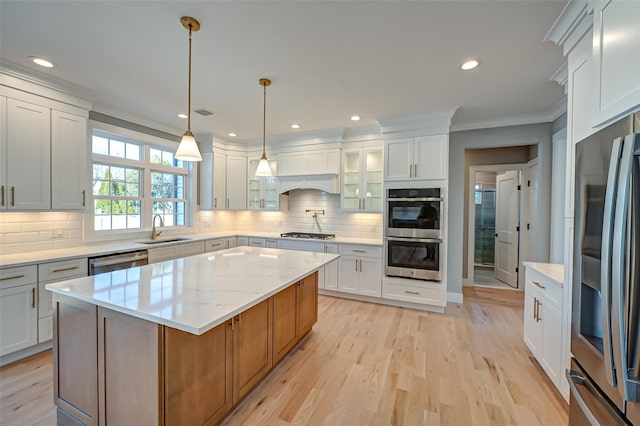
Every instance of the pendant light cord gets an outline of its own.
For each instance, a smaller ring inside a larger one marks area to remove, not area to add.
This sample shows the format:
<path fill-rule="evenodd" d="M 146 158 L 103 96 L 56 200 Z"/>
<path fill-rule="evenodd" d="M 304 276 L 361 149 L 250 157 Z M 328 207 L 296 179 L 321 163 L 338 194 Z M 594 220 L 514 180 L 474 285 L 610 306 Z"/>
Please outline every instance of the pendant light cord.
<path fill-rule="evenodd" d="M 263 156 L 267 155 L 266 154 L 266 141 L 265 143 L 266 137 L 266 89 L 266 85 L 264 85 L 263 88 L 263 94 L 264 92 L 263 101 Z"/>
<path fill-rule="evenodd" d="M 187 116 L 188 120 L 188 130 L 190 133 L 190 123 L 191 111 L 190 107 L 191 101 L 191 66 L 192 58 L 191 60 L 192 54 L 192 26 L 193 25 L 189 24 L 189 61 L 188 84 L 188 112 Z"/>

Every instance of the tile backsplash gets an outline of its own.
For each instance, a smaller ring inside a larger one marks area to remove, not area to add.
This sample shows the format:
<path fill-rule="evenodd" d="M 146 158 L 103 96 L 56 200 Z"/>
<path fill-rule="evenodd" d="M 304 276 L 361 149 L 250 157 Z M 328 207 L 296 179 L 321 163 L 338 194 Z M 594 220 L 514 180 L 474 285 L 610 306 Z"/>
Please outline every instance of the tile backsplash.
<path fill-rule="evenodd" d="M 5 254 L 19 253 L 31 251 L 44 250 L 77 246 L 83 244 L 83 212 L 1 212 L 0 217 L 0 253 Z"/>
<path fill-rule="evenodd" d="M 281 233 L 290 231 L 332 233 L 342 237 L 365 238 L 382 238 L 382 215 L 378 213 L 349 213 L 340 211 L 340 196 L 316 190 L 294 190 L 288 197 L 288 210 L 263 212 L 257 211 L 196 211 L 194 215 L 194 232 L 199 233 L 232 231 Z M 83 226 L 84 216 L 82 212 L 0 212 L 0 254 L 21 253 L 31 251 L 64 248 L 81 245 L 85 242 L 83 236 Z M 305 210 L 326 210 L 324 215 L 319 214 L 316 220 L 312 213 L 305 213 Z"/>
<path fill-rule="evenodd" d="M 289 193 L 288 200 L 288 209 L 284 211 L 270 212 L 244 211 L 236 213 L 236 229 L 241 231 L 272 232 L 277 233 L 293 231 L 307 232 L 334 233 L 338 236 L 358 238 L 382 238 L 382 213 L 352 213 L 340 211 L 340 195 L 328 193 L 316 190 L 296 190 Z M 319 214 L 317 219 L 313 219 L 313 213 L 305 213 L 305 210 L 322 210 L 326 210 L 324 215 Z"/>

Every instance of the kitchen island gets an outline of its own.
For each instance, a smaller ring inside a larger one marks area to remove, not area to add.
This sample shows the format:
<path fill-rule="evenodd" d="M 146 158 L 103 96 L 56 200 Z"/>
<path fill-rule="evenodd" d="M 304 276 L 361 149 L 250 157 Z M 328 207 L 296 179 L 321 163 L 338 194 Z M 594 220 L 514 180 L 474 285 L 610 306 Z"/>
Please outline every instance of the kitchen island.
<path fill-rule="evenodd" d="M 317 270 L 340 256 L 333 254 L 315 253 L 248 247 L 237 248 L 46 285 L 54 294 L 54 400 L 58 408 L 58 424 L 67 424 L 214 424 L 218 422 L 310 331 L 317 318 Z"/>

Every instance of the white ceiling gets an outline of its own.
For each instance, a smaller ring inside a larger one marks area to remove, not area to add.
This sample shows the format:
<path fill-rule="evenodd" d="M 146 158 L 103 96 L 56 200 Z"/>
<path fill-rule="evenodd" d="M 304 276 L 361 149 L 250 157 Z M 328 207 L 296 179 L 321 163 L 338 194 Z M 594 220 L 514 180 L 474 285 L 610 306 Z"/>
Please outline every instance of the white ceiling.
<path fill-rule="evenodd" d="M 193 114 L 192 129 L 197 132 L 225 136 L 230 131 L 237 131 L 239 139 L 260 139 L 262 132 L 262 89 L 257 79 L 269 77 L 274 83 L 267 91 L 267 136 L 325 129 L 376 125 L 376 118 L 427 113 L 458 106 L 452 125 L 461 129 L 510 118 L 547 117 L 564 96 L 562 87 L 548 79 L 563 63 L 561 48 L 542 40 L 567 2 L 563 1 L 337 1 L 225 1 L 0 1 L 0 58 L 6 62 L 79 86 L 98 111 L 121 111 L 183 132 L 187 122 L 175 116 L 186 109 L 187 85 L 188 34 L 179 21 L 183 14 L 197 18 L 203 27 L 193 35 L 192 108 L 204 107 L 216 113 L 206 119 Z M 58 65 L 48 71 L 29 62 L 29 55 L 49 58 Z M 467 58 L 478 58 L 482 64 L 475 71 L 463 72 L 457 67 Z M 349 118 L 354 112 L 363 118 L 355 124 Z M 298 121 L 303 128 L 294 131 L 288 125 Z"/>

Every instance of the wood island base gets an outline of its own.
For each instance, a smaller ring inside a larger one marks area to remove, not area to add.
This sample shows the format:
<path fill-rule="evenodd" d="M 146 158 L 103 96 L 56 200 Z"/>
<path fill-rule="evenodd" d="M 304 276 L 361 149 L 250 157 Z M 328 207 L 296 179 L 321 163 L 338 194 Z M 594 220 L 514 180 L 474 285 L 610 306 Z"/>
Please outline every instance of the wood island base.
<path fill-rule="evenodd" d="M 58 408 L 58 425 L 142 424 L 147 425 L 213 425 L 219 423 L 271 370 L 310 331 L 317 320 L 317 271 L 199 336 L 194 334 L 111 310 L 59 294 L 54 294 L 54 401 Z"/>

